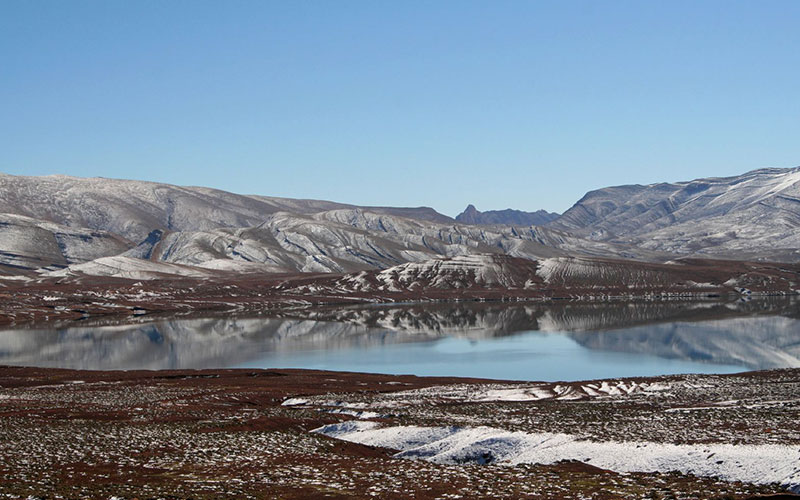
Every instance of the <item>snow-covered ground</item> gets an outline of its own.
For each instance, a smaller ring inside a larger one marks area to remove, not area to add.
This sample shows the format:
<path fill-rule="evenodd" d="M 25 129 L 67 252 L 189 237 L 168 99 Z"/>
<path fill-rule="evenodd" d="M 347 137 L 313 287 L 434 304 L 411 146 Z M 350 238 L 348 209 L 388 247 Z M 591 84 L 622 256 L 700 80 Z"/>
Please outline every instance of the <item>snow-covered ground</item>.
<path fill-rule="evenodd" d="M 758 484 L 778 483 L 793 491 L 800 492 L 800 447 L 785 445 L 750 445 L 716 444 L 681 445 L 640 441 L 619 442 L 611 441 L 600 442 L 581 439 L 569 434 L 512 432 L 490 427 L 450 427 L 384 426 L 376 421 L 351 421 L 319 427 L 313 431 L 335 438 L 367 445 L 399 450 L 395 457 L 411 459 L 422 459 L 444 464 L 479 463 L 495 463 L 512 465 L 524 463 L 550 464 L 565 460 L 575 460 L 618 472 L 665 472 L 678 471 L 683 473 Z"/>
<path fill-rule="evenodd" d="M 395 451 L 393 457 L 444 464 L 474 464 L 511 467 L 526 464 L 555 464 L 570 460 L 617 473 L 680 473 L 694 477 L 760 485 L 776 485 L 800 493 L 800 438 L 796 416 L 800 403 L 796 392 L 798 381 L 796 370 L 730 375 L 683 375 L 664 377 L 573 382 L 498 383 L 460 383 L 382 393 L 357 395 L 329 394 L 286 400 L 292 411 L 342 414 L 355 417 L 315 428 L 312 432 L 337 439 Z"/>

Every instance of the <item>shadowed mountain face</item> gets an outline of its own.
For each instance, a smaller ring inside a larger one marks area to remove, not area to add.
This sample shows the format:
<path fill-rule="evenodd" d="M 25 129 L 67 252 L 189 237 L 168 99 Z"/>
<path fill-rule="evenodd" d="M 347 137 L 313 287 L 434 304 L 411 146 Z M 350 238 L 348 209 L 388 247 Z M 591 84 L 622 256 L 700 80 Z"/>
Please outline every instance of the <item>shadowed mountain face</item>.
<path fill-rule="evenodd" d="M 539 226 L 544 225 L 558 218 L 559 214 L 540 210 L 533 212 L 527 212 L 510 209 L 480 212 L 471 203 L 462 213 L 456 216 L 455 220 L 461 223 L 467 224 L 484 225 L 505 225 L 528 226 L 535 225 Z"/>
<path fill-rule="evenodd" d="M 797 301 L 783 300 L 728 303 L 712 302 L 678 302 L 536 305 L 507 305 L 484 303 L 316 309 L 297 310 L 278 318 L 221 318 L 145 320 L 139 323 L 106 323 L 99 321 L 66 324 L 60 328 L 0 330 L 0 364 L 51 366 L 92 369 L 181 368 L 201 368 L 235 366 L 269 353 L 315 350 L 331 351 L 430 341 L 451 337 L 484 340 L 534 331 L 556 334 L 564 333 L 587 349 L 647 354 L 667 358 L 744 366 L 755 369 L 800 366 L 800 315 Z"/>

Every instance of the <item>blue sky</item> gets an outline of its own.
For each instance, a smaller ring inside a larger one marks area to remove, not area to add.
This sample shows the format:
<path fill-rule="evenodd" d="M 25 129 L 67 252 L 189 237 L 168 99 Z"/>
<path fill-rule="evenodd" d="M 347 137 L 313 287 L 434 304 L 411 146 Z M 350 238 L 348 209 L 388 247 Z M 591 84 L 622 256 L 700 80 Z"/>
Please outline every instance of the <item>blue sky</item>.
<path fill-rule="evenodd" d="M 588 2 L 350 1 L 22 1 L 0 0 L 0 172 L 35 175 L 55 173 L 141 179 L 188 185 L 205 185 L 243 193 L 326 199 L 371 205 L 431 206 L 453 216 L 471 202 L 481 209 L 565 210 L 588 190 L 608 185 L 686 180 L 698 177 L 733 175 L 763 166 L 800 166 L 800 1 L 752 1 Z"/>

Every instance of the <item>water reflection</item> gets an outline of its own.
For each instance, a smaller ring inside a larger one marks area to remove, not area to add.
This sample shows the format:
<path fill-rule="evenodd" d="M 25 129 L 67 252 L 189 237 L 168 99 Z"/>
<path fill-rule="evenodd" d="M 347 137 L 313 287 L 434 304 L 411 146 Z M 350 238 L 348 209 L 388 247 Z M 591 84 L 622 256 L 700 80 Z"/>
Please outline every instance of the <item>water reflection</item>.
<path fill-rule="evenodd" d="M 465 370 L 469 369 L 469 356 L 484 364 L 511 358 L 524 367 L 525 357 L 543 359 L 558 350 L 564 356 L 584 356 L 583 362 L 596 362 L 598 358 L 585 358 L 585 352 L 617 353 L 613 363 L 625 363 L 642 354 L 664 360 L 675 360 L 753 369 L 800 366 L 800 316 L 797 300 L 785 299 L 730 303 L 712 302 L 665 302 L 586 304 L 503 304 L 474 303 L 368 307 L 298 311 L 280 318 L 245 317 L 143 320 L 137 323 L 110 324 L 99 322 L 0 331 L 0 364 L 26 365 L 94 369 L 133 369 L 198 368 L 238 366 L 287 366 L 291 363 L 314 365 L 297 353 L 326 353 L 327 359 L 341 358 L 335 369 L 398 372 L 387 363 L 399 363 L 409 357 L 434 365 L 464 358 Z M 483 347 L 455 353 L 446 351 L 456 345 L 452 339 L 467 339 Z M 407 345 L 404 351 L 393 347 L 394 359 L 385 358 L 383 348 Z M 695 370 L 691 364 L 674 369 Z M 522 332 L 538 331 L 534 336 Z M 426 372 L 415 367 L 411 372 Z"/>

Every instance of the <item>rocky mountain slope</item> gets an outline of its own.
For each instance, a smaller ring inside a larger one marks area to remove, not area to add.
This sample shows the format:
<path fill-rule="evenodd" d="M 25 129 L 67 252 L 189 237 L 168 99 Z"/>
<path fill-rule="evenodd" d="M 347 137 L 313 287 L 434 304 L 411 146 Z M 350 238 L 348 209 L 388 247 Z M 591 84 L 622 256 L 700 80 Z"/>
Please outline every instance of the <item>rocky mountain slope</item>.
<path fill-rule="evenodd" d="M 230 270 L 251 270 L 258 264 L 264 272 L 326 272 L 341 273 L 372 269 L 381 269 L 409 262 L 420 262 L 441 257 L 494 254 L 530 259 L 572 255 L 603 257 L 624 257 L 647 261 L 665 261 L 671 256 L 611 243 L 593 242 L 551 229 L 536 227 L 497 226 L 490 228 L 461 225 L 444 225 L 393 216 L 376 214 L 358 209 L 346 209 L 318 213 L 310 216 L 281 212 L 268 216 L 262 224 L 247 228 L 222 228 L 208 231 L 153 233 L 140 245 L 124 255 L 154 261 Z"/>
<path fill-rule="evenodd" d="M 482 212 L 477 210 L 474 205 L 470 204 L 466 208 L 462 213 L 456 216 L 455 220 L 461 223 L 468 224 L 491 225 L 516 225 L 520 226 L 540 225 L 544 225 L 558 218 L 559 214 L 555 213 L 551 213 L 544 210 L 539 210 L 535 212 L 527 212 L 511 209 L 488 211 Z"/>
<path fill-rule="evenodd" d="M 771 168 L 757 170 L 735 177 L 699 179 L 687 182 L 609 187 L 590 192 L 549 226 L 598 241 L 623 243 L 641 248 L 676 254 L 708 254 L 736 258 L 766 258 L 793 261 L 800 258 L 800 168 L 789 169 Z"/>
<path fill-rule="evenodd" d="M 594 244 L 557 231 L 530 227 L 498 227 L 490 230 L 459 224 L 429 208 L 360 207 L 323 201 L 244 196 L 206 188 L 174 186 L 148 182 L 59 176 L 21 177 L 0 174 L 0 214 L 13 223 L 0 225 L 0 264 L 7 275 L 25 271 L 48 271 L 66 266 L 79 266 L 79 272 L 104 276 L 187 275 L 187 270 L 162 263 L 225 271 L 296 272 L 349 272 L 367 269 L 380 269 L 406 262 L 415 262 L 437 257 L 483 253 L 505 253 L 529 259 L 584 250 L 589 254 L 614 255 L 629 253 L 632 258 L 653 258 L 650 251 L 642 253 L 610 244 Z M 203 269 L 188 274 L 205 275 Z"/>
<path fill-rule="evenodd" d="M 99 178 L 81 178 L 59 175 L 34 177 L 0 174 L 0 213 L 16 214 L 68 226 L 108 231 L 138 243 L 154 230 L 171 231 L 203 231 L 227 227 L 246 227 L 259 224 L 270 214 L 282 211 L 298 214 L 311 214 L 328 210 L 356 208 L 352 205 L 316 200 L 303 200 L 261 196 L 241 195 L 204 187 L 188 187 L 150 182 Z M 411 217 L 434 222 L 447 223 L 453 220 L 427 207 L 412 208 L 368 207 L 374 213 Z"/>
<path fill-rule="evenodd" d="M 93 230 L 85 228 L 73 228 L 28 217 L 0 213 L 0 271 L 5 271 L 9 274 L 17 274 L 24 271 L 37 269 L 50 270 L 107 256 L 115 255 L 125 251 L 131 246 L 131 242 L 120 236 L 104 231 Z"/>
<path fill-rule="evenodd" d="M 182 269 L 161 264 L 172 264 L 224 271 L 285 273 L 290 272 L 344 273 L 372 269 L 382 269 L 409 262 L 420 262 L 436 258 L 465 255 L 502 254 L 528 259 L 573 255 L 612 257 L 621 256 L 643 260 L 667 260 L 670 256 L 609 243 L 588 241 L 556 230 L 538 227 L 495 226 L 490 228 L 457 224 L 446 225 L 355 209 L 339 209 L 313 214 L 278 212 L 267 215 L 262 223 L 252 227 L 234 228 L 225 227 L 200 231 L 170 231 L 154 230 L 137 246 L 129 246 L 118 256 L 106 252 L 97 257 L 108 257 L 96 262 L 72 261 L 71 270 L 88 274 L 120 276 L 140 271 L 144 265 L 152 272 L 185 274 Z"/>

